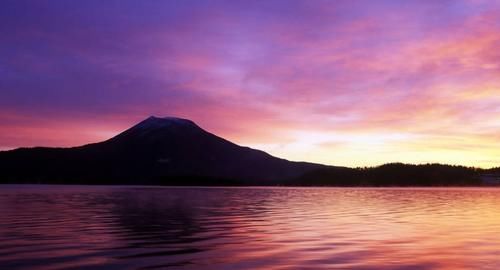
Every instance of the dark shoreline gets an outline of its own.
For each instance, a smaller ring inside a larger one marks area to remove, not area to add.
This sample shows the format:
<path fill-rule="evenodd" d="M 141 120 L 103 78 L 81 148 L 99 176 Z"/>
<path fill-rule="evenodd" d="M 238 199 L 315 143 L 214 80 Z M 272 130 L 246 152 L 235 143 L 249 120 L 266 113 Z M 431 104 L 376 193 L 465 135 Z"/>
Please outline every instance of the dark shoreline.
<path fill-rule="evenodd" d="M 437 164 L 411 165 L 413 164 L 392 163 L 376 167 L 359 168 L 329 167 L 313 170 L 299 177 L 290 179 L 281 179 L 272 181 L 251 179 L 235 179 L 194 175 L 168 175 L 164 176 L 144 175 L 116 176 L 104 170 L 89 170 L 80 175 L 77 170 L 55 170 L 47 171 L 19 169 L 8 173 L 0 170 L 0 184 L 45 184 L 68 185 L 120 185 L 143 186 L 199 186 L 216 187 L 220 186 L 249 187 L 261 186 L 272 187 L 276 186 L 299 187 L 487 187 L 500 185 L 500 172 L 499 168 L 487 169 L 481 169 L 469 167 Z"/>

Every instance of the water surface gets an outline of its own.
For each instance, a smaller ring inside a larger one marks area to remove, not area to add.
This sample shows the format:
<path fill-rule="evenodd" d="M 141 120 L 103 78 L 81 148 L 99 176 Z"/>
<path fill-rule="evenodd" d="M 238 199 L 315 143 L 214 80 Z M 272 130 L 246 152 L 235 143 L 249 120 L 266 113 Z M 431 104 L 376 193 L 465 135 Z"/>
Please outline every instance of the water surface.
<path fill-rule="evenodd" d="M 500 189 L 460 188 L 276 188 L 185 188 L 139 187 L 41 186 L 16 186 L 0 185 L 0 269 L 277 269 L 500 269 Z"/>

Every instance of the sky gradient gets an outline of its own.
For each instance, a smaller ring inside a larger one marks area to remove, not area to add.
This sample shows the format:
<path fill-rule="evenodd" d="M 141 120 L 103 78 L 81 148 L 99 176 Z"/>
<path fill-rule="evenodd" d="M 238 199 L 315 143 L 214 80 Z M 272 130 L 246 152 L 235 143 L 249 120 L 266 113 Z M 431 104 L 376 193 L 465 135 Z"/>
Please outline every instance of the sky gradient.
<path fill-rule="evenodd" d="M 279 157 L 346 166 L 369 166 L 398 161 L 412 163 L 436 162 L 484 167 L 500 166 L 500 1 L 477 0 L 359 1 L 290 1 L 111 1 L 5 0 L 0 3 L 0 149 L 6 150 L 22 146 L 74 146 L 107 139 L 150 115 L 187 117 L 209 131 L 237 143 L 261 149 Z"/>

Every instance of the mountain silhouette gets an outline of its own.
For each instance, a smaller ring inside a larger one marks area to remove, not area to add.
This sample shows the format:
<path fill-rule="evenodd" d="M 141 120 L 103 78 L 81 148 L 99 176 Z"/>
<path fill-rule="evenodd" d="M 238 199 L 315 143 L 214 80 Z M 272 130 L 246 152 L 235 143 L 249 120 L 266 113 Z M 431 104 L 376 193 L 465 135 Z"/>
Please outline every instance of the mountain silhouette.
<path fill-rule="evenodd" d="M 493 184 L 500 184 L 500 168 L 493 168 L 488 170 L 470 167 L 435 164 L 423 164 L 419 165 L 396 163 L 387 164 L 375 167 L 357 168 L 338 167 L 304 162 L 294 162 L 272 156 L 262 151 L 240 146 L 208 132 L 204 130 L 190 120 L 172 117 L 150 117 L 107 141 L 70 148 L 50 148 L 46 147 L 24 148 L 0 152 L 0 183 L 85 184 L 173 185 L 284 185 L 307 186 L 477 186 L 485 184 L 485 177 L 497 179 Z"/>
<path fill-rule="evenodd" d="M 45 147 L 25 148 L 0 152 L 0 183 L 35 183 L 144 184 L 182 185 L 201 184 L 215 185 L 220 184 L 286 184 L 288 180 L 297 178 L 312 170 L 329 167 L 324 165 L 302 162 L 294 162 L 272 156 L 262 151 L 240 146 L 208 132 L 204 130 L 190 120 L 172 117 L 161 118 L 152 116 L 114 137 L 102 142 L 69 148 L 49 148 Z"/>

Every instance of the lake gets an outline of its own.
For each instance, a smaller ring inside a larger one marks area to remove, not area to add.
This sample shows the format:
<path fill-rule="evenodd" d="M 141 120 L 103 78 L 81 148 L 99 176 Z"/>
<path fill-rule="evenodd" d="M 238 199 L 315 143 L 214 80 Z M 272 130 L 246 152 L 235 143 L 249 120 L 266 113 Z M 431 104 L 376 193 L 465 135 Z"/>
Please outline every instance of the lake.
<path fill-rule="evenodd" d="M 492 188 L 243 188 L 170 188 L 166 187 L 3 185 L 0 189 L 0 269 L 256 269 L 500 269 L 500 189 Z"/>

